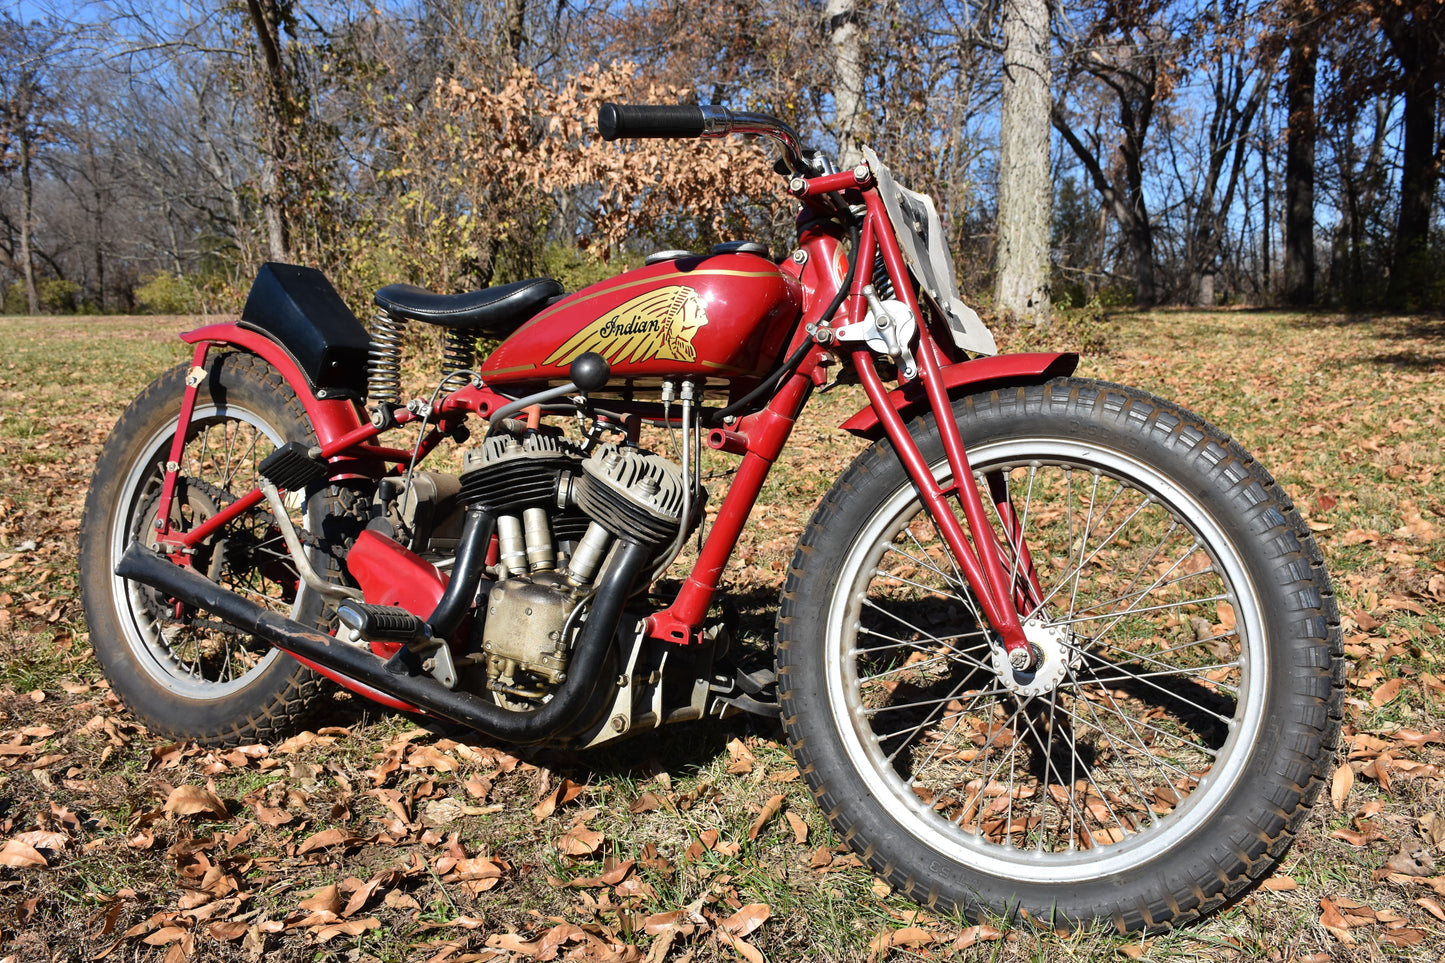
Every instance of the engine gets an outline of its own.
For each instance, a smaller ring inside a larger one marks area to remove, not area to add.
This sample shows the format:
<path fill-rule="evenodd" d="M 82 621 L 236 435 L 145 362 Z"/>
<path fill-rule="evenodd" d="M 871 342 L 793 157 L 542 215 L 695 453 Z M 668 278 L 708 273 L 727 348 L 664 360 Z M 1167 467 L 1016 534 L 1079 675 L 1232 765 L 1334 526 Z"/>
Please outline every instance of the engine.
<path fill-rule="evenodd" d="M 600 443 L 589 452 L 559 436 L 533 432 L 522 436 L 496 435 L 466 453 L 458 498 L 463 507 L 481 506 L 496 518 L 495 582 L 483 584 L 468 653 L 457 666 L 481 666 L 486 688 L 503 700 L 543 700 L 551 687 L 565 681 L 571 647 L 597 579 L 619 539 L 651 546 L 659 562 L 684 536 L 684 515 L 690 514 L 682 469 L 663 457 L 628 446 Z"/>

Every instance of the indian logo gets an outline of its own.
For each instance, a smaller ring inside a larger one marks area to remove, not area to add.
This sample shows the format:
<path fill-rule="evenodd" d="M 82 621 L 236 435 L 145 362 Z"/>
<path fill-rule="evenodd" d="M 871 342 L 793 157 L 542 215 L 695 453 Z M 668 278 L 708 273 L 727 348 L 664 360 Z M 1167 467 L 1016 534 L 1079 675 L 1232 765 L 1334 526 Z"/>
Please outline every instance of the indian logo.
<path fill-rule="evenodd" d="M 657 359 L 691 362 L 696 361 L 696 350 L 692 342 L 697 330 L 708 323 L 705 310 L 695 290 L 689 287 L 674 285 L 650 291 L 624 303 L 574 334 L 545 360 L 545 365 L 568 365 L 584 352 L 593 351 L 603 356 L 610 364 L 635 364 Z"/>

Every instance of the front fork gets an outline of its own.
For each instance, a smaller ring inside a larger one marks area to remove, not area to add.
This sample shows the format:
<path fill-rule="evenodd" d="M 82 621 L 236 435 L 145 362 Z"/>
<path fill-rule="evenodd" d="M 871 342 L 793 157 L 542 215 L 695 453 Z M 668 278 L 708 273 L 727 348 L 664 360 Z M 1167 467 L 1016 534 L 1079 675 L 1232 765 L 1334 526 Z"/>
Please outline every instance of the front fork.
<path fill-rule="evenodd" d="M 854 351 L 852 361 L 867 395 L 932 520 L 962 570 L 964 576 L 1016 668 L 1026 669 L 1035 662 L 1018 611 L 1031 609 L 1029 595 L 1038 596 L 1037 588 L 1032 585 L 1032 566 L 1022 562 L 1028 556 L 1001 481 L 990 480 L 990 492 L 1015 558 L 1021 563 L 1027 589 L 1015 590 L 1017 579 L 1006 570 L 985 504 L 975 483 L 952 407 L 930 351 L 919 351 L 920 373 L 943 441 L 952 479 L 941 485 L 897 411 L 892 407 L 868 349 Z M 956 498 L 965 515 L 962 523 L 950 502 Z M 1014 573 L 1022 569 L 1016 563 Z"/>
<path fill-rule="evenodd" d="M 921 383 L 938 427 L 952 480 L 942 486 L 888 396 L 874 363 L 871 351 L 861 345 L 852 352 L 852 361 L 870 402 L 916 488 L 923 505 L 952 553 L 990 623 L 998 633 L 1011 663 L 1018 670 L 1032 669 L 1038 657 L 1026 637 L 1019 612 L 1032 612 L 1041 602 L 1038 582 L 1002 478 L 988 479 L 989 493 L 1011 551 L 1012 569 L 1006 570 L 995 531 L 973 475 L 940 368 L 940 354 L 908 279 L 908 271 L 876 190 L 864 194 L 870 212 L 856 256 L 863 265 L 872 264 L 875 250 L 881 256 L 897 291 L 917 321 L 916 379 Z M 856 277 L 850 299 L 853 318 L 862 318 L 865 311 L 864 277 Z M 962 523 L 951 504 L 955 498 L 963 511 Z"/>

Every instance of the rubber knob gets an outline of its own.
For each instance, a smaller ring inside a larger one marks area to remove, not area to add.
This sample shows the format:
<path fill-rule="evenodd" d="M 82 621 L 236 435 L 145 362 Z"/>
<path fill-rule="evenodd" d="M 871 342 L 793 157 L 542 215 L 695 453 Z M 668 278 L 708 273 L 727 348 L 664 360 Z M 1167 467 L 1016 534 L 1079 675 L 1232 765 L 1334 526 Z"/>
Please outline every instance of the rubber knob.
<path fill-rule="evenodd" d="M 596 391 L 606 385 L 610 377 L 610 364 L 597 352 L 586 352 L 578 357 L 570 366 L 570 378 L 582 392 Z"/>
<path fill-rule="evenodd" d="M 701 137 L 705 129 L 703 111 L 696 105 L 636 105 L 605 103 L 598 110 L 598 129 L 604 140 L 612 141 L 621 138 L 672 138 L 679 139 Z"/>

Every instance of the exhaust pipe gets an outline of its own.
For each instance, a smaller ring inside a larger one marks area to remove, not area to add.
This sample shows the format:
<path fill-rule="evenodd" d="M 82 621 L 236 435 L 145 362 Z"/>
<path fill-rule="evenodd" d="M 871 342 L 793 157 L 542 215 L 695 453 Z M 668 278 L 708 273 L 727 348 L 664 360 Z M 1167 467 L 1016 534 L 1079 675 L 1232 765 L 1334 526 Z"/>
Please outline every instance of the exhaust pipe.
<path fill-rule="evenodd" d="M 555 692 L 552 699 L 535 710 L 510 710 L 474 693 L 449 689 L 400 658 L 387 663 L 369 652 L 273 612 L 132 541 L 114 571 L 119 577 L 143 583 L 191 606 L 208 611 L 221 619 L 293 655 L 361 683 L 427 713 L 469 726 L 497 739 L 517 743 L 539 742 L 563 732 L 587 704 L 599 680 L 603 661 L 633 585 L 651 555 L 648 546 L 625 541 L 601 579 L 577 643 L 566 680 Z"/>

